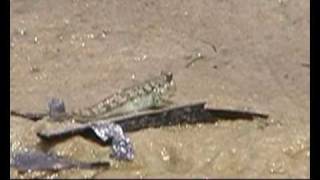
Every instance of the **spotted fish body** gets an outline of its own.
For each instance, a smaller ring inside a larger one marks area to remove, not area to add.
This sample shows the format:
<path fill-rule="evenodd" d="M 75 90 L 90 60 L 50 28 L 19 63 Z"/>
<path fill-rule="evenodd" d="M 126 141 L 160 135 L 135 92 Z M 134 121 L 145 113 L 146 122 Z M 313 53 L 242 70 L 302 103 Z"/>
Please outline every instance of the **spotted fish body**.
<path fill-rule="evenodd" d="M 162 71 L 160 75 L 154 78 L 148 80 L 140 84 L 130 87 L 123 89 L 108 97 L 96 104 L 87 108 L 81 109 L 71 112 L 72 119 L 78 122 L 86 122 L 98 119 L 104 117 L 108 117 L 122 114 L 126 114 L 132 112 L 136 112 L 145 109 L 154 108 L 162 106 L 168 100 L 166 100 L 171 94 L 175 89 L 175 84 L 173 80 L 173 76 L 171 72 L 166 72 Z"/>

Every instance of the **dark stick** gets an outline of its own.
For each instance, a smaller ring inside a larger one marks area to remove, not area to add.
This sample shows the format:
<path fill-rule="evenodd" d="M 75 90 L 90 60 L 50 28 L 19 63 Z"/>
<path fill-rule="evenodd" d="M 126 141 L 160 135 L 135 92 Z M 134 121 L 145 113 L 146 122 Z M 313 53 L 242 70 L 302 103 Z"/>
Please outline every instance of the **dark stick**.
<path fill-rule="evenodd" d="M 195 62 L 204 58 L 204 56 L 198 56 L 194 58 L 184 66 L 187 68 L 188 68 L 195 63 Z"/>
<path fill-rule="evenodd" d="M 37 121 L 43 118 L 49 114 L 47 113 L 26 113 L 20 112 L 13 110 L 11 110 L 10 113 L 11 115 L 20 117 L 28 119 L 33 121 Z"/>
<path fill-rule="evenodd" d="M 78 134 L 87 133 L 90 131 L 90 127 L 88 124 L 84 124 L 70 123 L 71 124 L 66 126 L 68 127 L 61 129 L 53 129 L 49 130 L 45 129 L 44 131 L 37 132 L 37 136 L 44 140 L 49 140 L 53 138 L 58 140 L 73 136 Z"/>
<path fill-rule="evenodd" d="M 64 169 L 77 168 L 88 169 L 102 167 L 109 167 L 110 163 L 106 161 L 96 162 L 84 162 L 71 159 L 53 154 L 47 154 L 43 152 L 39 151 L 30 151 L 26 152 L 17 152 L 12 154 L 10 162 L 10 166 L 11 166 L 22 172 L 30 170 L 37 171 L 35 170 L 56 171 Z"/>
<path fill-rule="evenodd" d="M 301 66 L 305 67 L 310 68 L 310 64 L 305 63 L 301 63 Z"/>
<path fill-rule="evenodd" d="M 251 119 L 249 120 L 256 118 L 261 118 L 265 119 L 269 117 L 267 114 L 255 113 L 256 112 L 242 111 L 236 110 L 218 109 L 206 109 L 207 112 L 211 114 L 212 117 L 215 117 L 219 119 Z"/>
<path fill-rule="evenodd" d="M 75 134 L 83 134 L 87 133 L 91 130 L 92 132 L 91 125 L 103 125 L 107 123 L 114 123 L 119 124 L 122 128 L 124 132 L 129 132 L 138 131 L 138 130 L 152 127 L 155 128 L 163 126 L 170 126 L 180 124 L 191 124 L 203 122 L 205 123 L 208 122 L 213 123 L 219 119 L 247 119 L 251 120 L 254 118 L 261 118 L 265 119 L 269 116 L 265 114 L 243 111 L 234 110 L 214 109 L 204 109 L 205 102 L 191 104 L 176 106 L 153 111 L 149 112 L 141 112 L 136 114 L 126 115 L 118 117 L 109 118 L 85 124 L 78 125 L 74 125 L 74 127 L 68 127 L 67 129 L 47 131 L 42 131 L 38 133 L 38 136 L 43 139 L 50 140 L 71 136 Z"/>

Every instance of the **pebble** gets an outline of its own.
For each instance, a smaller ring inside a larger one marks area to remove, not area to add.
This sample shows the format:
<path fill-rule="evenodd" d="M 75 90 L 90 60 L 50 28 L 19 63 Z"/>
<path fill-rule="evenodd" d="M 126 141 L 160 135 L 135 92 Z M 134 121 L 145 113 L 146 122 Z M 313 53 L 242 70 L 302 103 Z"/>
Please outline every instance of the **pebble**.
<path fill-rule="evenodd" d="M 285 169 L 285 165 L 284 161 L 283 161 L 277 160 L 279 161 L 275 161 L 268 165 L 270 166 L 269 172 L 273 174 L 281 174 L 285 172 L 286 171 Z"/>
<path fill-rule="evenodd" d="M 106 38 L 106 33 L 102 32 L 104 33 L 101 34 L 102 38 Z"/>
<path fill-rule="evenodd" d="M 141 60 L 145 60 L 147 57 L 147 55 L 143 55 Z"/>
<path fill-rule="evenodd" d="M 88 39 L 94 39 L 94 34 L 89 34 L 87 35 Z"/>
<path fill-rule="evenodd" d="M 36 35 L 34 38 L 34 43 L 37 44 L 38 42 L 38 37 Z"/>
<path fill-rule="evenodd" d="M 62 40 L 64 39 L 62 35 L 61 35 L 58 37 L 60 41 L 64 41 Z"/>
<path fill-rule="evenodd" d="M 231 150 L 232 154 L 236 154 L 237 151 L 236 148 L 232 148 Z"/>
<path fill-rule="evenodd" d="M 31 74 L 32 73 L 36 73 L 40 72 L 40 68 L 36 66 L 32 66 L 30 69 Z"/>
<path fill-rule="evenodd" d="M 170 157 L 165 147 L 163 147 L 161 151 L 162 158 L 165 162 L 166 161 L 170 160 Z"/>
<path fill-rule="evenodd" d="M 67 25 L 71 22 L 67 19 L 64 19 L 64 23 Z"/>
<path fill-rule="evenodd" d="M 26 30 L 27 29 L 23 28 L 19 30 L 20 34 L 20 35 L 24 36 L 26 34 Z"/>

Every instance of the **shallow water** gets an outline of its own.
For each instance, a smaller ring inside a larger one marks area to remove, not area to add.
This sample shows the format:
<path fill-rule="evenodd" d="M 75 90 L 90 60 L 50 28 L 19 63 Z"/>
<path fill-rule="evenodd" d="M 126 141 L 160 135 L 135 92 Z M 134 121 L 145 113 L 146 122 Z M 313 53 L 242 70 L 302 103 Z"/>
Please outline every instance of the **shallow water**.
<path fill-rule="evenodd" d="M 137 158 L 131 163 L 111 161 L 111 169 L 78 170 L 74 169 L 51 173 L 46 172 L 18 173 L 14 168 L 10 169 L 11 178 L 50 177 L 70 178 L 143 177 L 176 177 L 247 178 L 253 177 L 276 178 L 308 178 L 310 174 L 310 121 L 309 112 L 310 92 L 309 68 L 301 64 L 309 63 L 309 23 L 309 1 L 296 0 L 286 1 L 237 1 L 233 0 L 167 1 L 74 1 L 20 1 L 12 0 L 10 9 L 11 17 L 10 37 L 11 41 L 10 80 L 10 91 L 11 109 L 27 111 L 44 111 L 47 107 L 47 101 L 53 96 L 65 99 L 67 111 L 91 105 L 117 90 L 140 82 L 165 70 L 173 72 L 177 90 L 172 100 L 181 103 L 207 101 L 209 107 L 243 109 L 269 113 L 270 117 L 267 124 L 258 121 L 223 121 L 213 124 L 204 124 L 150 129 L 128 134 L 134 143 Z M 50 151 L 82 161 L 109 160 L 110 148 L 101 146 L 81 137 L 74 137 L 63 142 L 47 147 Z M 10 142 L 17 148 L 39 148 L 41 143 L 34 132 L 46 125 L 42 122 L 31 122 L 15 117 L 10 118 Z M 204 57 L 186 69 L 191 57 L 199 53 Z"/>

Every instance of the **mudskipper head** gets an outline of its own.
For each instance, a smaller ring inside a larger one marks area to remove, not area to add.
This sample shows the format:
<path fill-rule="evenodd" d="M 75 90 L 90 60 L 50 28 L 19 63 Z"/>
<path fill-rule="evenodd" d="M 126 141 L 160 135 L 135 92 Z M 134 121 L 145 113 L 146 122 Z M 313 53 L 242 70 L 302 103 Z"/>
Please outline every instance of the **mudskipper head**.
<path fill-rule="evenodd" d="M 160 93 L 165 97 L 163 98 L 168 98 L 172 96 L 176 90 L 176 86 L 173 78 L 173 73 L 169 71 L 161 71 L 162 83 L 160 90 Z"/>
<path fill-rule="evenodd" d="M 161 77 L 162 75 L 165 79 L 165 81 L 169 83 L 173 81 L 173 73 L 169 71 L 161 71 Z"/>

